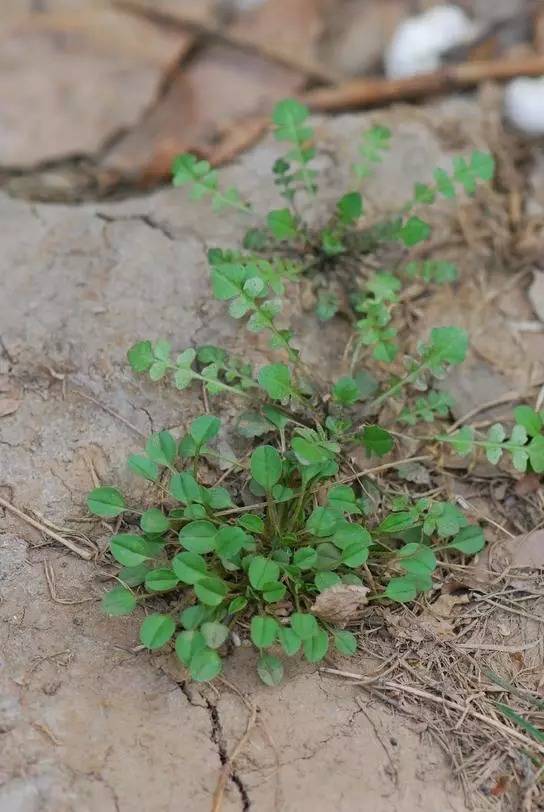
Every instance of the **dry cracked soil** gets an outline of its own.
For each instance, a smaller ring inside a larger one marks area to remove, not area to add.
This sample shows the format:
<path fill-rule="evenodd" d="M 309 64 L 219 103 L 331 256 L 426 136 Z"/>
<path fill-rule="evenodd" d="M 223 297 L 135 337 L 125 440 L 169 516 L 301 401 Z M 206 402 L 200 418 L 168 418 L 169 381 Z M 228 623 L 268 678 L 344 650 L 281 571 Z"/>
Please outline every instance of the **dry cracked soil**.
<path fill-rule="evenodd" d="M 151 430 L 181 427 L 202 410 L 201 392 L 180 393 L 135 379 L 127 368 L 125 352 L 136 339 L 166 337 L 177 349 L 200 342 L 242 348 L 262 364 L 266 351 L 255 338 L 249 348 L 221 305 L 210 300 L 205 251 L 210 245 L 234 245 L 242 226 L 211 214 L 204 203 L 189 204 L 182 191 L 167 189 L 121 202 L 64 206 L 31 203 L 0 196 L 2 232 L 0 322 L 0 380 L 3 397 L 18 407 L 0 419 L 0 492 L 4 498 L 61 528 L 86 516 L 84 497 L 96 478 L 136 495 L 139 487 L 126 471 L 125 459 Z M 222 763 L 246 729 L 249 708 L 228 684 L 201 689 L 184 681 L 167 656 L 136 651 L 138 618 L 107 619 L 98 604 L 106 582 L 101 571 L 6 512 L 0 516 L 0 812 L 208 812 Z M 353 812 L 461 812 L 467 808 L 449 765 L 431 737 L 404 717 L 365 697 L 356 686 L 294 661 L 282 688 L 268 689 L 257 683 L 252 652 L 242 646 L 228 661 L 225 678 L 258 708 L 257 721 L 227 783 L 222 810 Z M 480 124 L 477 108 L 467 101 L 420 111 L 403 107 L 378 116 L 396 132 L 391 160 L 367 189 L 368 204 L 385 210 L 410 193 L 414 180 L 423 181 L 450 150 L 442 135 L 450 117 L 461 114 L 468 140 L 477 143 Z M 341 189 L 358 134 L 376 115 L 318 120 L 318 130 L 326 148 L 321 163 L 327 197 Z M 263 211 L 277 201 L 268 174 L 278 148 L 269 137 L 224 172 Z M 335 321 L 320 327 L 294 303 L 292 307 L 309 362 L 333 375 L 345 342 L 345 324 Z M 103 550 L 107 542 L 106 528 L 80 521 L 75 527 L 93 534 Z M 361 657 L 348 665 L 356 672 L 365 665 Z"/>

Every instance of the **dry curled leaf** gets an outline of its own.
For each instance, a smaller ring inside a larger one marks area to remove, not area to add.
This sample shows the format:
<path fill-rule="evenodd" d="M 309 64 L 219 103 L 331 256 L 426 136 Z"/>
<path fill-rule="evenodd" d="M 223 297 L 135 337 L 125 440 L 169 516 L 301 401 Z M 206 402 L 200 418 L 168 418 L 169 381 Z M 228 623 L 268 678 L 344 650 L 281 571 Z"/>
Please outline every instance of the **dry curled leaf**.
<path fill-rule="evenodd" d="M 351 622 L 361 618 L 363 608 L 368 602 L 366 596 L 369 590 L 367 587 L 348 584 L 337 584 L 323 591 L 317 598 L 310 611 L 322 620 L 329 622 L 341 628 Z"/>

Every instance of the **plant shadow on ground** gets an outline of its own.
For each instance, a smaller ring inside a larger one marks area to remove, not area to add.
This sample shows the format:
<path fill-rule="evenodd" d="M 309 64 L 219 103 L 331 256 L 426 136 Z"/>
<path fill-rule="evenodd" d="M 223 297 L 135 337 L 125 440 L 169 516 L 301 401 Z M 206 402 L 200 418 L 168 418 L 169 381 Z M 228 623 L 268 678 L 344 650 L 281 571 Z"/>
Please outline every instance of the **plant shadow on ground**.
<path fill-rule="evenodd" d="M 283 675 L 282 657 L 302 653 L 309 663 L 321 662 L 333 645 L 341 655 L 354 655 L 358 641 L 353 631 L 364 615 L 366 627 L 378 632 L 386 617 L 389 630 L 409 644 L 394 664 L 399 673 L 415 674 L 410 655 L 414 642 L 435 639 L 424 682 L 434 690 L 411 689 L 411 695 L 456 711 L 464 706 L 444 697 L 445 678 L 460 679 L 448 658 L 462 664 L 459 675 L 471 664 L 478 679 L 480 664 L 448 640 L 448 613 L 466 591 L 466 558 L 484 549 L 484 534 L 467 501 L 442 499 L 444 488 L 431 483 L 448 448 L 462 456 L 482 450 L 491 465 L 508 457 L 515 470 L 538 476 L 544 468 L 542 413 L 524 404 L 515 408 L 510 431 L 497 421 L 484 433 L 469 426 L 442 430 L 453 404 L 447 391 L 432 384 L 465 358 L 469 339 L 459 327 L 436 327 L 415 348 L 402 330 L 403 304 L 414 292 L 457 281 L 455 264 L 430 256 L 418 259 L 416 249 L 427 241 L 432 229 L 418 214 L 439 196 L 451 200 L 459 187 L 474 196 L 478 180 L 491 181 L 495 162 L 480 151 L 455 159 L 452 172 L 437 167 L 433 184 L 416 184 L 412 198 L 395 216 L 361 227 L 365 197 L 358 191 L 345 192 L 327 219 L 317 227 L 304 221 L 300 200 L 312 200 L 317 190 L 312 129 L 303 106 L 288 100 L 277 105 L 274 117 L 276 139 L 289 143 L 287 154 L 273 165 L 274 178 L 288 206 L 268 213 L 265 227 L 247 230 L 243 251 L 212 249 L 208 254 L 213 292 L 252 332 L 269 334 L 271 348 L 283 360 L 263 366 L 255 376 L 250 365 L 215 346 L 189 347 L 173 357 L 169 342 L 140 340 L 127 354 L 133 370 L 157 381 L 170 374 L 178 390 L 198 383 L 209 397 L 233 394 L 245 405 L 237 421 L 237 432 L 251 442 L 239 456 L 228 457 L 214 446 L 222 422 L 210 413 L 195 419 L 181 439 L 164 430 L 150 437 L 143 453 L 131 456 L 128 468 L 152 484 L 152 507 L 132 510 L 115 487 L 98 487 L 89 496 L 89 509 L 103 518 L 121 518 L 109 549 L 120 565 L 119 584 L 104 597 L 104 608 L 109 615 L 125 615 L 141 604 L 150 609 L 139 632 L 142 644 L 153 652 L 175 640 L 175 653 L 195 681 L 207 682 L 222 673 L 222 654 L 248 636 L 260 653 L 256 671 L 266 685 L 278 685 Z M 290 329 L 282 321 L 282 297 L 300 281 L 312 288 L 318 320 L 326 321 L 340 312 L 353 327 L 344 358 L 347 373 L 334 382 L 323 381 L 307 367 Z M 491 684 L 524 700 L 524 716 L 503 703 L 492 703 L 492 714 L 467 708 L 465 715 L 503 733 L 507 747 L 501 754 L 519 776 L 519 741 L 538 770 L 543 738 L 531 718 L 536 701 L 529 690 L 521 693 L 488 669 Z M 230 208 L 250 216 L 250 208 L 234 188 L 222 189 L 216 172 L 205 162 L 185 154 L 174 162 L 174 185 L 189 185 L 195 198 L 209 197 L 215 210 Z M 377 125 L 363 135 L 354 174 L 362 182 L 387 154 L 390 131 Z M 392 610 L 392 605 L 412 603 L 428 615 L 415 637 L 403 625 L 414 609 Z M 385 456 L 404 444 L 413 449 L 410 455 L 363 468 L 360 454 Z M 382 673 L 376 692 L 386 700 L 387 691 L 403 691 L 402 684 Z M 217 463 L 226 470 L 213 483 L 202 483 L 201 466 Z M 440 590 L 445 610 L 429 602 Z M 383 659 L 383 646 L 379 641 L 371 653 Z M 368 271 L 374 262 L 388 270 Z M 459 583 L 447 587 L 452 573 Z"/>

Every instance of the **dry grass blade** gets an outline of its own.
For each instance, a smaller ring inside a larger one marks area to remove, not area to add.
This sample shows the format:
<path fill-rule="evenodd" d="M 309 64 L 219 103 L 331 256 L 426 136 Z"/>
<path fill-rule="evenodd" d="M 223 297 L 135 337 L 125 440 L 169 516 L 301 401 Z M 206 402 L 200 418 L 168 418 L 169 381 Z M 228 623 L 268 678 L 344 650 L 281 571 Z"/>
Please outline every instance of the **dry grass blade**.
<path fill-rule="evenodd" d="M 25 512 L 17 508 L 12 504 L 0 496 L 0 506 L 1 506 L 24 521 L 28 524 L 69 549 L 76 554 L 87 561 L 93 559 L 93 553 L 83 549 L 70 540 L 50 529 L 45 525 L 32 518 Z"/>
<path fill-rule="evenodd" d="M 408 694 L 445 707 L 460 711 L 477 719 L 487 725 L 492 727 L 506 737 L 512 737 L 531 749 L 535 749 L 542 755 L 544 755 L 544 746 L 533 741 L 526 736 L 515 729 L 491 717 L 481 713 L 470 707 L 468 709 L 461 704 L 444 698 L 418 688 L 391 681 L 387 681 L 379 684 L 380 690 L 388 690 Z"/>

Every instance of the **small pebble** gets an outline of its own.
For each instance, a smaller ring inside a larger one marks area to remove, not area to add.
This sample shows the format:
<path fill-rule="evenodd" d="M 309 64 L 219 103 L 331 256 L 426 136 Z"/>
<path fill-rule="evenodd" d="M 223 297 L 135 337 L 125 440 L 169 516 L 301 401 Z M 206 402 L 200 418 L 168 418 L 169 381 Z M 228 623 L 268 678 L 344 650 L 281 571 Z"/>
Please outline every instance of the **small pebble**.
<path fill-rule="evenodd" d="M 440 67 L 442 54 L 451 48 L 472 40 L 478 28 L 460 7 L 453 5 L 442 5 L 430 9 L 422 14 L 403 21 L 397 28 L 385 53 L 385 71 L 388 78 L 401 78 L 435 70 Z"/>
<path fill-rule="evenodd" d="M 506 118 L 519 130 L 529 135 L 534 136 L 544 135 L 544 76 L 538 78 L 520 77 L 513 80 L 506 85 L 504 97 L 504 110 Z"/>

